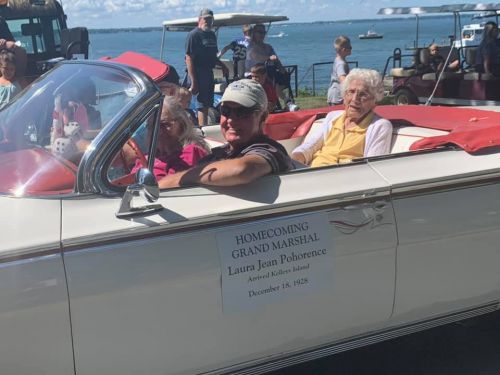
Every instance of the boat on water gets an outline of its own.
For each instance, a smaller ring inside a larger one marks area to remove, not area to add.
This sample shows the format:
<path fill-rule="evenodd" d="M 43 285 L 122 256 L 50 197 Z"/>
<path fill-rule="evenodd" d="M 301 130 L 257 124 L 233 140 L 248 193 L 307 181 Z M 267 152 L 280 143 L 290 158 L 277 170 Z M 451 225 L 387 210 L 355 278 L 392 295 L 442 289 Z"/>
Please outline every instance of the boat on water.
<path fill-rule="evenodd" d="M 279 33 L 272 35 L 267 36 L 270 37 L 277 38 L 281 38 L 287 35 L 282 31 L 279 32 Z"/>
<path fill-rule="evenodd" d="M 465 47 L 478 46 L 481 42 L 484 26 L 484 21 L 483 23 L 471 24 L 464 25 L 461 32 L 461 38 L 453 42 L 454 47 L 457 48 Z"/>
<path fill-rule="evenodd" d="M 383 38 L 383 34 L 379 34 L 376 32 L 372 30 L 368 30 L 365 34 L 360 34 L 358 35 L 359 39 L 379 39 Z"/>

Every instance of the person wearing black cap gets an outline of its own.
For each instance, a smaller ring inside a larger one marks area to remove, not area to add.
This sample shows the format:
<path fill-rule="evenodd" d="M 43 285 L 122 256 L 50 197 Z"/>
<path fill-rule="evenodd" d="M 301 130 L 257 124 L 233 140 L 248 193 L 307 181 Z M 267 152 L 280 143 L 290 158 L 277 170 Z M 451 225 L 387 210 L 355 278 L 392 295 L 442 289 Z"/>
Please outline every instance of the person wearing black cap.
<path fill-rule="evenodd" d="M 198 19 L 198 26 L 189 33 L 186 40 L 186 60 L 188 84 L 192 94 L 197 96 L 198 122 L 200 126 L 204 126 L 208 124 L 208 111 L 209 107 L 213 106 L 214 92 L 214 83 L 213 68 L 217 65 L 221 67 L 224 75 L 227 79 L 229 73 L 227 67 L 221 62 L 217 56 L 218 48 L 216 35 L 212 30 L 214 18 L 213 13 L 210 9 L 205 8 L 201 10 Z"/>
<path fill-rule="evenodd" d="M 159 181 L 159 188 L 169 188 L 194 185 L 231 186 L 249 183 L 260 177 L 273 173 L 279 173 L 294 169 L 293 164 L 284 147 L 264 134 L 264 125 L 268 114 L 267 107 L 268 103 L 265 91 L 258 82 L 247 79 L 242 79 L 231 83 L 225 91 L 221 100 L 221 131 L 227 143 L 220 147 L 213 148 L 211 154 L 201 159 L 195 167 L 172 175 L 166 176 Z"/>

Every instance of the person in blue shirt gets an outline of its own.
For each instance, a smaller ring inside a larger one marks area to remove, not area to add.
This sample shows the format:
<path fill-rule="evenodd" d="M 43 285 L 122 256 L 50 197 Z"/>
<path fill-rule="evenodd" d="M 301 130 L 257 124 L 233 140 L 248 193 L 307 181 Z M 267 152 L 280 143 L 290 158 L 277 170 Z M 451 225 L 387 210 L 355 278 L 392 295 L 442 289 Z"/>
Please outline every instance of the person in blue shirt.
<path fill-rule="evenodd" d="M 0 109 L 2 108 L 16 96 L 21 90 L 21 86 L 18 81 L 16 75 L 16 57 L 12 51 L 6 50 L 2 50 L 0 53 Z"/>
<path fill-rule="evenodd" d="M 233 51 L 233 57 L 234 75 L 233 77 L 235 80 L 239 79 L 244 78 L 246 54 L 248 46 L 250 41 L 252 29 L 250 25 L 243 25 L 242 29 L 243 37 L 237 38 L 232 41 L 221 50 L 218 55 L 219 59 L 221 57 L 230 49 Z"/>

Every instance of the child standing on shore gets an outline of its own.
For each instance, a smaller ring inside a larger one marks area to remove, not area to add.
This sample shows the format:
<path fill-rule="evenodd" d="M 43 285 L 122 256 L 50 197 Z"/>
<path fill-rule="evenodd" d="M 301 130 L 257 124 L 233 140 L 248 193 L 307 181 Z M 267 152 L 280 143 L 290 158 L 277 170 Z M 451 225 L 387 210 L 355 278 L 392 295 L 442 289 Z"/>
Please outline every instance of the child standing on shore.
<path fill-rule="evenodd" d="M 336 57 L 333 64 L 330 86 L 328 90 L 327 101 L 329 106 L 330 105 L 342 104 L 341 85 L 349 72 L 349 67 L 345 59 L 351 54 L 352 48 L 350 40 L 347 36 L 338 36 L 334 42 L 334 46 L 336 53 Z"/>
<path fill-rule="evenodd" d="M 16 75 L 16 58 L 13 52 L 6 50 L 2 50 L 0 53 L 0 75 L 1 73 L 0 82 L 0 109 L 2 108 L 16 96 L 21 90 L 21 86 L 17 80 Z"/>

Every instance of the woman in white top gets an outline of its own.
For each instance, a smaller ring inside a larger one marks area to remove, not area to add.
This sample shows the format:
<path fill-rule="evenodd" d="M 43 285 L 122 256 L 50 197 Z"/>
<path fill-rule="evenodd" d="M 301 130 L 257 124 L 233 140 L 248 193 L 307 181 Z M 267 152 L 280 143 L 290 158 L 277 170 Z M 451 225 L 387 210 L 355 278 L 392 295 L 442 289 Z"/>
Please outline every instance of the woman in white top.
<path fill-rule="evenodd" d="M 317 129 L 314 133 L 307 137 L 303 144 L 296 148 L 291 155 L 294 160 L 315 167 L 349 162 L 355 158 L 375 156 L 389 153 L 392 136 L 392 124 L 387 120 L 380 117 L 373 112 L 377 101 L 382 99 L 384 90 L 381 76 L 377 71 L 366 69 L 353 69 L 347 76 L 341 87 L 345 109 L 341 111 L 330 112 L 325 118 L 321 127 Z"/>

